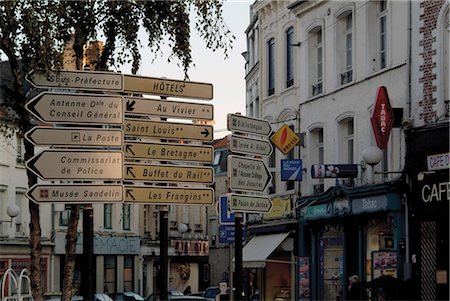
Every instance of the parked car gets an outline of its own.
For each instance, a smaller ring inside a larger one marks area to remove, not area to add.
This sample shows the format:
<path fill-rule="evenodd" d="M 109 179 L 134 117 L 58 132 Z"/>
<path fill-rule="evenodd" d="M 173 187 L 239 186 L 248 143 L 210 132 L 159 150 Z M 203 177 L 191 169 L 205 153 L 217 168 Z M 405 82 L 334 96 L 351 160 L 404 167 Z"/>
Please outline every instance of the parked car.
<path fill-rule="evenodd" d="M 202 297 L 206 298 L 209 301 L 213 301 L 215 300 L 215 296 L 219 294 L 220 292 L 219 286 L 211 286 L 213 287 L 208 287 L 203 293 Z"/>
<path fill-rule="evenodd" d="M 159 295 L 159 293 L 153 293 L 151 294 L 145 298 L 145 301 L 158 301 L 160 300 Z M 172 290 L 168 292 L 168 294 L 169 300 L 173 300 L 170 298 L 177 296 L 184 296 L 184 294 L 178 291 Z"/>
<path fill-rule="evenodd" d="M 144 298 L 138 294 L 133 292 L 124 292 L 122 293 L 116 293 L 114 296 L 114 300 L 117 301 L 144 301 Z"/>
<path fill-rule="evenodd" d="M 45 293 L 43 297 L 45 301 L 61 301 L 61 293 Z M 106 294 L 104 293 L 96 293 L 95 296 L 95 301 L 115 301 L 112 299 Z M 83 296 L 80 296 L 76 295 L 71 298 L 72 301 L 83 301 Z"/>

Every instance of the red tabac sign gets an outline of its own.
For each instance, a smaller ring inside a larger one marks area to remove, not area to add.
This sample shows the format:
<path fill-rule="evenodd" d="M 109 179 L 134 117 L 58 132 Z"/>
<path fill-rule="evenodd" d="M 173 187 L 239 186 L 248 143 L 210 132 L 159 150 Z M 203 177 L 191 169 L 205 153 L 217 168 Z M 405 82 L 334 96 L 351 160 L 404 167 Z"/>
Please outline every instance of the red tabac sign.
<path fill-rule="evenodd" d="M 371 119 L 371 122 L 375 137 L 377 145 L 381 150 L 386 148 L 390 133 L 393 126 L 394 116 L 393 110 L 390 103 L 386 87 L 382 86 L 377 89 L 377 95 L 375 105 Z"/>

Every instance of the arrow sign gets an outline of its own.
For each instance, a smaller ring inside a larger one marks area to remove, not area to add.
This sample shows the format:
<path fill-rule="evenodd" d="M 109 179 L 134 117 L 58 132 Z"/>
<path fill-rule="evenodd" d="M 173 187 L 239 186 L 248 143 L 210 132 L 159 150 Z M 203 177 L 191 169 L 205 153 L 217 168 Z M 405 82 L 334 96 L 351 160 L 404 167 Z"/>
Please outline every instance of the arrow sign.
<path fill-rule="evenodd" d="M 235 194 L 231 194 L 229 202 L 229 209 L 232 211 L 243 212 L 266 213 L 270 212 L 272 205 L 270 198 L 266 197 L 255 196 L 247 195 Z"/>
<path fill-rule="evenodd" d="M 213 120 L 213 106 L 208 104 L 202 104 L 161 100 L 141 98 L 133 98 L 125 97 L 126 107 L 126 112 L 135 115 L 153 115 L 163 117 L 170 117 L 187 119 L 206 120 Z"/>
<path fill-rule="evenodd" d="M 31 200 L 38 203 L 91 203 L 98 202 L 102 203 L 121 202 L 123 201 L 123 186 L 112 184 L 108 185 L 84 184 L 80 185 L 62 184 L 42 185 L 38 184 L 31 187 L 27 192 L 27 197 Z"/>
<path fill-rule="evenodd" d="M 125 164 L 125 168 L 126 172 L 124 176 L 124 180 L 136 180 L 153 182 L 172 182 L 176 183 L 180 182 L 193 183 L 203 183 L 212 184 L 214 181 L 214 169 L 211 167 L 187 166 L 173 165 L 162 165 L 140 164 Z"/>
<path fill-rule="evenodd" d="M 261 192 L 265 190 L 268 186 L 272 179 L 272 177 L 264 162 L 265 161 L 236 156 L 232 155 L 228 157 L 228 175 L 230 179 L 230 189 L 234 190 L 245 191 L 254 191 Z"/>
<path fill-rule="evenodd" d="M 44 92 L 31 99 L 26 105 L 26 109 L 35 117 L 42 122 L 48 122 L 66 124 L 123 124 L 123 98 L 120 96 L 115 96 L 96 94 L 81 94 L 59 93 Z"/>
<path fill-rule="evenodd" d="M 48 75 L 32 72 L 26 76 L 26 80 L 36 87 L 52 87 L 72 89 L 92 90 L 99 91 L 122 91 L 124 83 L 123 75 L 119 73 L 108 72 L 64 71 L 55 72 L 55 71 L 48 74 Z"/>
<path fill-rule="evenodd" d="M 118 129 L 106 129 L 86 128 L 60 127 L 56 128 L 48 127 L 35 127 L 25 134 L 25 138 L 34 145 L 70 146 L 86 146 L 117 147 L 121 147 L 123 143 L 123 132 Z"/>
<path fill-rule="evenodd" d="M 70 179 L 93 180 L 97 179 L 102 180 L 107 180 L 122 179 L 123 159 L 123 153 L 120 151 L 66 151 L 44 150 L 26 162 L 26 167 L 42 179 Z"/>
<path fill-rule="evenodd" d="M 230 136 L 230 140 L 229 147 L 232 152 L 240 153 L 252 155 L 257 155 L 270 156 L 273 151 L 273 148 L 271 144 L 268 140 L 255 139 L 237 135 L 233 134 Z"/>
<path fill-rule="evenodd" d="M 235 114 L 227 114 L 227 129 L 233 132 L 242 132 L 251 134 L 255 134 L 264 136 L 268 136 L 272 131 L 270 123 L 267 120 L 254 118 Z"/>
<path fill-rule="evenodd" d="M 125 158 L 132 158 L 149 159 L 171 161 L 187 161 L 205 163 L 212 163 L 213 161 L 214 150 L 212 146 L 193 145 L 183 144 L 155 143 L 149 143 L 137 142 L 139 143 L 125 142 L 124 148 Z"/>
<path fill-rule="evenodd" d="M 175 123 L 159 121 L 144 121 L 137 119 L 126 119 L 123 125 L 123 130 L 125 135 L 138 136 L 146 136 L 151 137 L 173 139 L 211 141 L 213 140 L 213 127 L 209 125 L 202 125 L 182 123 Z"/>
<path fill-rule="evenodd" d="M 196 188 L 174 187 L 165 187 L 149 186 L 145 187 L 131 186 L 125 186 L 125 203 L 161 204 L 170 205 L 212 205 L 214 201 L 214 191 L 210 188 Z"/>
<path fill-rule="evenodd" d="M 136 93 L 151 94 L 161 96 L 173 96 L 193 98 L 208 100 L 212 100 L 213 96 L 213 84 L 195 82 L 167 79 L 129 75 L 125 75 L 125 85 L 124 90 L 130 92 Z"/>

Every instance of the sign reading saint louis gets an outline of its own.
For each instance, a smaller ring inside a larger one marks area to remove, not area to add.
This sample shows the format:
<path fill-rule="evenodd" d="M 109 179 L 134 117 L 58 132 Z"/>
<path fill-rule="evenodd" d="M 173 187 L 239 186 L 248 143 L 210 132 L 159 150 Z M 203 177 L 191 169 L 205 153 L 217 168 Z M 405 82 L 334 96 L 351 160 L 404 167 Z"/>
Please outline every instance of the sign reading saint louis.
<path fill-rule="evenodd" d="M 265 161 L 260 160 L 237 156 L 232 155 L 228 157 L 228 175 L 230 179 L 230 189 L 234 190 L 243 191 L 254 191 L 261 192 L 265 190 L 268 186 L 272 178 L 272 177 L 264 162 Z"/>
<path fill-rule="evenodd" d="M 240 153 L 252 155 L 257 155 L 270 156 L 273 150 L 271 143 L 267 140 L 255 139 L 237 135 L 233 134 L 230 136 L 230 140 L 229 147 L 232 152 Z"/>
<path fill-rule="evenodd" d="M 86 128 L 60 127 L 52 127 L 38 126 L 33 128 L 25 134 L 25 138 L 31 143 L 35 145 L 49 145 L 58 146 L 62 145 L 67 146 L 78 146 L 121 147 L 123 143 L 123 132 L 119 129 L 108 129 Z"/>
<path fill-rule="evenodd" d="M 212 146 L 195 145 L 162 143 L 126 142 L 124 146 L 124 153 L 126 158 L 147 159 L 175 161 L 183 161 L 207 163 L 212 163 L 214 150 Z"/>
<path fill-rule="evenodd" d="M 105 202 L 109 203 L 112 202 L 123 202 L 123 186 L 115 184 L 102 185 L 92 184 L 84 184 L 80 185 L 76 184 L 60 184 L 44 185 L 38 184 L 31 187 L 27 192 L 27 197 L 31 200 L 38 203 L 44 203 L 48 202 L 57 203 L 82 203 Z"/>
<path fill-rule="evenodd" d="M 251 134 L 255 134 L 264 136 L 268 136 L 272 131 L 270 123 L 267 120 L 254 118 L 241 115 L 233 114 L 228 114 L 227 119 L 227 129 L 234 132 L 242 132 Z"/>
<path fill-rule="evenodd" d="M 63 151 L 51 150 L 44 150 L 26 162 L 26 167 L 42 179 L 75 179 L 92 180 L 97 179 L 101 180 L 108 179 L 122 179 L 123 171 L 123 153 L 120 151 L 102 151 L 98 150 L 94 151 L 80 150 Z"/>
<path fill-rule="evenodd" d="M 58 72 L 50 72 L 47 74 L 33 72 L 27 75 L 26 79 L 35 87 L 52 87 L 72 89 L 77 89 L 101 91 L 122 91 L 124 86 L 123 75 L 119 73 L 109 72 L 87 71 L 64 71 L 62 70 Z"/>
<path fill-rule="evenodd" d="M 134 186 L 124 186 L 125 194 L 125 203 L 140 203 L 157 204 L 180 205 L 212 205 L 214 201 L 214 190 L 210 188 L 202 188 L 168 187 L 148 186 L 144 187 Z"/>
<path fill-rule="evenodd" d="M 122 124 L 123 120 L 123 98 L 120 96 L 116 96 L 96 94 L 82 94 L 58 93 L 44 92 L 31 99 L 26 105 L 26 109 L 34 116 L 42 122 L 49 122 L 65 124 Z"/>
<path fill-rule="evenodd" d="M 124 179 L 129 180 L 134 180 L 162 182 L 170 182 L 203 183 L 212 184 L 214 180 L 214 169 L 211 167 L 194 166 L 174 165 L 163 165 L 141 164 L 127 164 L 125 166 L 125 171 Z"/>
<path fill-rule="evenodd" d="M 247 195 L 237 194 L 230 194 L 229 207 L 231 211 L 244 212 L 267 213 L 271 211 L 272 205 L 270 198 L 266 197 L 258 196 Z"/>
<path fill-rule="evenodd" d="M 144 136 L 161 138 L 174 139 L 190 140 L 213 141 L 213 127 L 209 125 L 202 125 L 183 123 L 177 123 L 157 121 L 145 121 L 137 119 L 126 119 L 123 125 L 123 130 L 125 135 L 138 136 Z"/>
<path fill-rule="evenodd" d="M 163 100 L 164 101 L 159 100 L 133 97 L 125 97 L 126 107 L 126 112 L 135 115 L 153 115 L 163 117 L 171 117 L 187 119 L 206 120 L 213 120 L 213 106 L 208 104 L 203 104 L 183 102 L 179 102 Z"/>

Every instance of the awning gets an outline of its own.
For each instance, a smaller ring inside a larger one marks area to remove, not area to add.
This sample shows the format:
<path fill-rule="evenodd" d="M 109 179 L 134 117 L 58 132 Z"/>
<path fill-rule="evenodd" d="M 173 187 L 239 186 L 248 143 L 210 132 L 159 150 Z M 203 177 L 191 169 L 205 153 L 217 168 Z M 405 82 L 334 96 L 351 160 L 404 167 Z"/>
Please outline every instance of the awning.
<path fill-rule="evenodd" d="M 267 258 L 271 255 L 276 248 L 288 237 L 289 233 L 279 233 L 275 234 L 272 234 L 256 236 L 251 239 L 243 248 L 243 267 L 248 268 L 258 268 L 265 267 Z"/>

